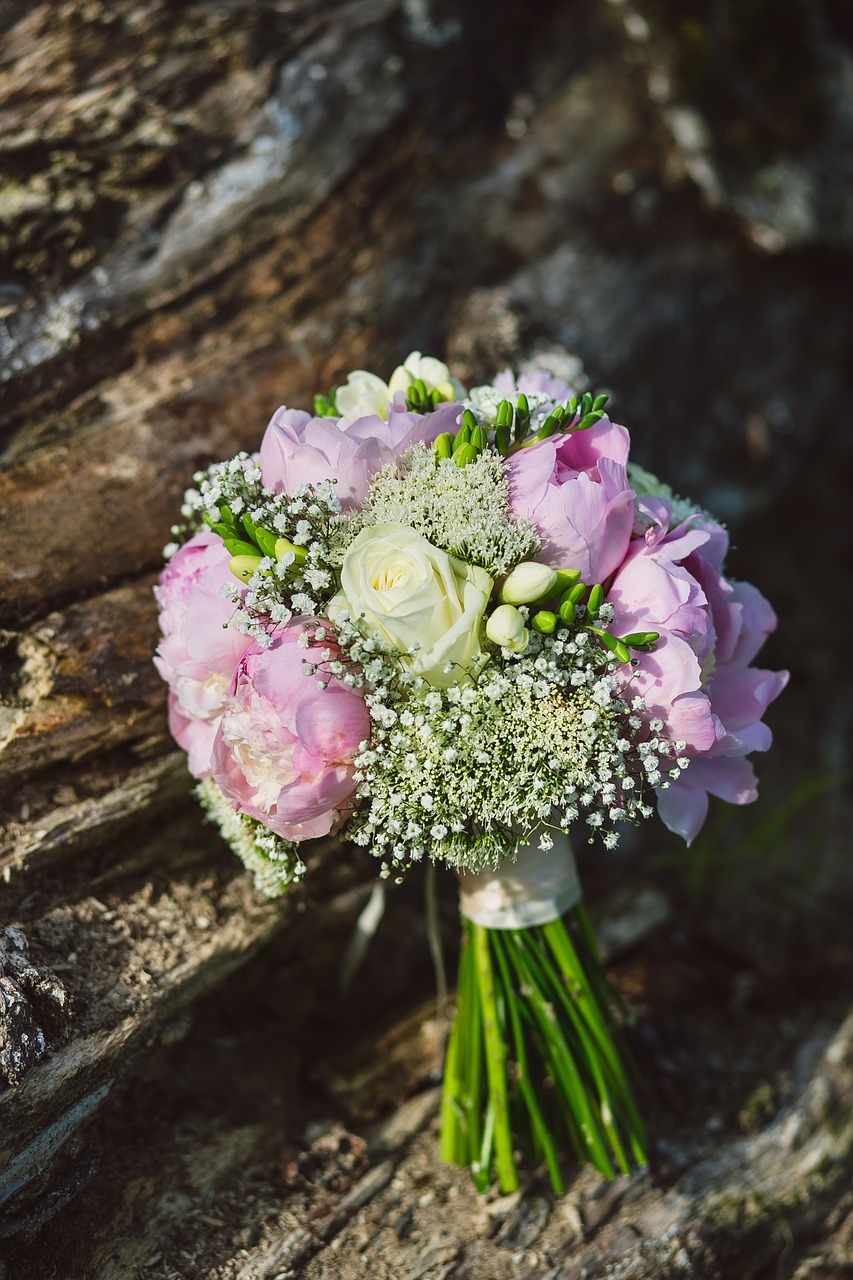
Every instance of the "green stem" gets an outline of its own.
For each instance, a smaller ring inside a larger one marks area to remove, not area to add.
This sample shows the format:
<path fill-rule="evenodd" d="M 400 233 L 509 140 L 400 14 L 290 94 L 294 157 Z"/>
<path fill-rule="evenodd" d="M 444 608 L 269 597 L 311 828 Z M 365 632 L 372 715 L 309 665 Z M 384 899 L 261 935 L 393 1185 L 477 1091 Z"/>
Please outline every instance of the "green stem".
<path fill-rule="evenodd" d="M 465 1166 L 475 1157 L 478 1146 L 480 1115 L 481 1034 L 476 976 L 470 935 L 467 928 L 463 933 L 459 972 L 456 1014 L 448 1046 L 444 1075 L 441 1120 L 441 1157 L 449 1163 Z"/>
<path fill-rule="evenodd" d="M 583 1061 L 583 1056 L 571 1050 L 560 1027 L 554 1006 L 546 998 L 547 985 L 533 958 L 524 946 L 523 931 L 512 931 L 515 946 L 510 948 L 511 957 L 515 962 L 521 985 L 525 988 L 531 1008 L 539 1023 L 547 1043 L 552 1063 L 557 1073 L 555 1082 L 561 1090 L 567 1104 L 576 1113 L 582 1138 L 586 1148 L 585 1155 L 605 1176 L 612 1178 L 615 1173 L 601 1130 L 597 1112 L 591 1104 L 586 1085 L 578 1070 L 577 1060 Z"/>
<path fill-rule="evenodd" d="M 504 949 L 506 943 L 500 931 L 495 931 L 492 938 L 508 1006 L 513 1033 L 517 1066 L 519 1090 L 527 1108 L 534 1134 L 546 1161 L 553 1190 L 558 1195 L 564 1194 L 564 1184 L 559 1169 L 557 1154 L 538 1104 L 531 1079 L 522 1024 Z"/>
<path fill-rule="evenodd" d="M 616 1108 L 623 1112 L 632 1156 L 639 1165 L 647 1162 L 643 1125 L 633 1100 L 631 1088 L 611 1031 L 612 1023 L 607 1011 L 613 997 L 602 968 L 596 943 L 585 912 L 580 903 L 571 911 L 580 924 L 579 939 L 583 945 L 586 964 L 582 962 L 563 922 L 556 921 L 543 926 L 543 932 L 548 939 L 558 965 L 563 973 L 570 973 L 581 987 L 585 998 L 574 1006 L 586 1018 L 601 1050 L 615 1097 L 609 1100 L 616 1105 L 610 1107 L 615 1116 Z M 564 1003 L 568 1004 L 568 993 L 564 993 Z"/>
<path fill-rule="evenodd" d="M 485 1193 L 495 1172 L 504 1193 L 517 1189 L 519 1181 L 513 1149 L 515 1139 L 523 1151 L 544 1159 L 554 1191 L 561 1195 L 565 1189 L 560 1167 L 560 1146 L 567 1136 L 581 1161 L 590 1160 L 607 1178 L 646 1162 L 644 1134 L 621 1058 L 611 1011 L 614 1002 L 585 912 L 579 904 L 560 920 L 522 930 L 491 930 L 464 919 L 456 1015 L 448 1047 L 442 1104 L 441 1154 L 448 1162 L 470 1167 L 478 1190 Z"/>
<path fill-rule="evenodd" d="M 491 1107 L 494 1115 L 494 1133 L 495 1155 L 498 1177 L 502 1191 L 506 1193 L 517 1189 L 519 1182 L 513 1154 L 510 1126 L 506 1070 L 507 1045 L 499 1021 L 489 943 L 489 930 L 472 922 L 471 932 L 473 939 L 479 984 L 486 1057 L 486 1066 Z"/>
<path fill-rule="evenodd" d="M 612 1042 L 595 1006 L 580 989 L 585 1008 L 581 1008 L 581 1000 L 572 999 L 543 948 L 535 947 L 535 957 L 567 1015 L 583 1047 L 580 1059 L 591 1076 L 591 1089 L 598 1097 L 597 1115 L 621 1170 L 626 1173 L 629 1166 L 615 1121 L 618 1116 L 619 1098 L 629 1096 L 628 1087 L 621 1072 Z"/>

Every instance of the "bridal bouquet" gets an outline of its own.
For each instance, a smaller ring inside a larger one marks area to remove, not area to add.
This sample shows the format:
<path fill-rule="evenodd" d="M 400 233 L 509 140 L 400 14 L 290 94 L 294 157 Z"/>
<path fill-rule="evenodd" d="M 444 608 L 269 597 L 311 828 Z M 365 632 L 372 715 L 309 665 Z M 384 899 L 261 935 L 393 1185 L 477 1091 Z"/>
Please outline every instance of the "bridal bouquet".
<path fill-rule="evenodd" d="M 646 1162 L 644 1135 L 618 1049 L 612 1002 L 582 901 L 569 841 L 574 831 L 613 849 L 622 823 L 636 823 L 654 813 L 689 842 L 705 819 L 709 793 L 739 804 L 754 800 L 757 786 L 747 755 L 771 744 L 762 715 L 787 678 L 750 665 L 776 618 L 757 589 L 724 576 L 727 534 L 710 516 L 629 461 L 629 433 L 605 415 L 606 396 L 574 395 L 567 384 L 535 368 L 465 392 L 441 362 L 414 352 L 386 382 L 361 370 L 307 411 L 279 408 L 254 455 L 241 454 L 195 475 L 157 592 L 163 636 L 155 662 L 169 686 L 170 729 L 188 756 L 201 801 L 266 894 L 276 895 L 305 873 L 304 842 L 333 833 L 374 853 L 381 877 L 396 876 L 426 858 L 458 873 L 463 933 L 456 1015 L 445 1067 L 441 1148 L 446 1159 L 470 1167 L 481 1190 L 496 1176 L 504 1192 L 517 1186 L 519 1158 L 545 1160 L 554 1190 L 562 1190 L 561 1156 L 567 1147 L 609 1176 Z"/>

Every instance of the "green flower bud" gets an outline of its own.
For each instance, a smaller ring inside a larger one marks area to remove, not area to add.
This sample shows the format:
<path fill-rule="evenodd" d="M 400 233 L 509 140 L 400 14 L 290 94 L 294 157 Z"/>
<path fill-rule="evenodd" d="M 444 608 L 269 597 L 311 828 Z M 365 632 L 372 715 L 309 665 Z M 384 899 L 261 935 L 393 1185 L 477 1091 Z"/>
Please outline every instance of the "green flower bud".
<path fill-rule="evenodd" d="M 593 411 L 584 415 L 573 429 L 576 432 L 586 430 L 596 423 L 604 416 L 602 411 Z"/>
<path fill-rule="evenodd" d="M 524 393 L 518 394 L 515 416 L 515 439 L 520 442 L 528 432 L 530 423 L 530 412 L 528 399 Z"/>
<path fill-rule="evenodd" d="M 595 634 L 622 664 L 630 662 L 630 653 L 623 641 L 602 630 L 596 628 L 592 628 Z"/>
<path fill-rule="evenodd" d="M 478 452 L 482 452 L 486 447 L 488 439 L 487 434 L 483 427 L 479 426 L 475 426 L 471 432 L 471 436 L 470 443 Z"/>
<path fill-rule="evenodd" d="M 660 637 L 658 632 L 644 632 L 642 633 L 632 633 L 621 638 L 624 644 L 630 647 L 649 645 L 655 643 Z"/>
<path fill-rule="evenodd" d="M 472 429 L 463 419 L 463 425 L 461 426 L 454 439 L 454 450 L 465 444 L 470 443 Z"/>
<path fill-rule="evenodd" d="M 235 534 L 234 528 L 221 522 L 215 521 L 206 513 L 203 516 L 204 523 L 224 540 L 228 538 L 234 538 Z"/>
<path fill-rule="evenodd" d="M 513 415 L 513 408 L 511 404 L 508 400 L 504 399 L 499 403 L 496 413 L 496 426 L 511 426 Z"/>
<path fill-rule="evenodd" d="M 590 591 L 589 598 L 587 604 L 587 618 L 590 622 L 596 618 L 601 605 L 604 599 L 604 593 L 601 584 L 595 584 Z"/>
<path fill-rule="evenodd" d="M 533 615 L 531 622 L 531 627 L 541 633 L 549 635 L 553 633 L 556 628 L 558 618 L 554 613 L 546 610 L 542 610 Z"/>
<path fill-rule="evenodd" d="M 277 535 L 273 534 L 262 527 L 255 525 L 255 537 L 262 553 L 266 556 L 275 557 L 276 553 Z"/>
<path fill-rule="evenodd" d="M 554 591 L 564 592 L 578 583 L 582 572 L 578 569 L 557 569 L 558 582 Z"/>
<path fill-rule="evenodd" d="M 565 407 L 557 405 L 554 409 L 548 416 L 537 432 L 534 438 L 535 441 L 543 440 L 554 434 L 558 433 L 561 429 L 566 415 Z"/>
<path fill-rule="evenodd" d="M 583 602 L 587 589 L 586 583 L 578 582 L 575 586 L 564 592 L 560 599 L 560 605 L 566 603 L 570 603 L 575 606 Z"/>
<path fill-rule="evenodd" d="M 576 620 L 576 603 L 570 599 L 564 599 L 559 606 L 559 615 L 562 621 L 568 625 L 573 625 Z"/>
<path fill-rule="evenodd" d="M 434 442 L 432 448 L 438 458 L 443 459 L 452 457 L 454 445 L 454 437 L 452 433 L 445 432 L 438 436 Z"/>
<path fill-rule="evenodd" d="M 479 455 L 477 450 L 469 443 L 465 443 L 455 449 L 453 455 L 453 459 L 457 466 L 463 467 L 476 460 Z"/>

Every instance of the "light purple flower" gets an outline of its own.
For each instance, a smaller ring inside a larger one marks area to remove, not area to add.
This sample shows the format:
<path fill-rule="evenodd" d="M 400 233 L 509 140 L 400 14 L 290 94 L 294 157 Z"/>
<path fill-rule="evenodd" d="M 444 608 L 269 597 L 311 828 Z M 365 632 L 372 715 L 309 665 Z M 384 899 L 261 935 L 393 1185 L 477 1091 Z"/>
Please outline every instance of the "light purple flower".
<path fill-rule="evenodd" d="M 459 404 L 444 404 L 432 413 L 422 415 L 406 411 L 404 402 L 394 402 L 386 420 L 373 414 L 349 421 L 313 416 L 303 411 L 278 408 L 264 435 L 260 452 L 260 464 L 263 483 L 278 492 L 292 493 L 297 486 L 335 479 L 336 493 L 344 510 L 353 510 L 366 499 L 373 475 L 384 466 L 392 464 L 405 449 L 418 442 L 430 443 L 443 431 L 456 429 L 456 420 L 462 412 Z"/>
<path fill-rule="evenodd" d="M 605 417 L 589 429 L 573 434 L 558 434 L 509 455 L 510 502 L 516 516 L 532 521 L 544 544 L 536 559 L 554 568 L 579 569 L 585 582 L 603 582 L 621 563 L 629 546 L 634 518 L 634 495 L 628 483 L 626 469 L 629 444 L 628 431 Z"/>
<path fill-rule="evenodd" d="M 769 748 L 772 734 L 762 720 L 767 707 L 785 687 L 789 673 L 763 670 L 750 665 L 767 636 L 776 628 L 776 617 L 766 599 L 750 584 L 728 582 L 721 571 L 729 540 L 721 526 L 700 517 L 690 518 L 671 531 L 668 526 L 669 508 L 661 499 L 642 505 L 655 520 L 644 537 L 635 541 L 614 579 L 607 599 L 616 607 L 611 630 L 616 635 L 652 630 L 661 634 L 654 652 L 640 655 L 638 667 L 624 669 L 630 690 L 644 697 L 649 717 L 660 717 L 667 737 L 685 744 L 683 754 L 690 762 L 685 772 L 665 790 L 658 790 L 658 812 L 667 826 L 691 843 L 706 818 L 709 793 L 736 804 L 750 803 L 758 796 L 756 779 L 747 754 Z"/>
<path fill-rule="evenodd" d="M 508 367 L 495 377 L 492 384 L 501 396 L 514 399 L 519 392 L 529 397 L 534 397 L 543 404 L 547 404 L 548 410 L 556 404 L 563 404 L 573 396 L 574 392 L 569 384 L 541 369 L 528 368 L 516 375 Z"/>
<path fill-rule="evenodd" d="M 157 669 L 169 686 L 169 724 L 174 738 L 187 751 L 189 771 L 196 777 L 208 776 L 214 737 L 236 667 L 252 640 L 229 625 L 235 606 L 222 596 L 222 586 L 235 581 L 228 568 L 230 556 L 218 534 L 203 530 L 179 549 L 165 567 L 155 594 L 159 608 L 162 637 L 154 659 Z"/>
<path fill-rule="evenodd" d="M 370 736 L 370 719 L 363 695 L 332 676 L 313 677 L 306 673 L 305 662 L 318 662 L 317 648 L 304 649 L 298 641 L 307 626 L 320 626 L 315 619 L 297 619 L 278 630 L 270 647 L 253 646 L 245 654 L 237 667 L 232 694 L 217 731 L 213 753 L 213 776 L 236 810 L 255 818 L 284 839 L 299 841 L 328 834 L 341 824 L 355 791 L 353 759 L 361 742 Z M 337 648 L 330 639 L 323 644 L 337 657 Z"/>

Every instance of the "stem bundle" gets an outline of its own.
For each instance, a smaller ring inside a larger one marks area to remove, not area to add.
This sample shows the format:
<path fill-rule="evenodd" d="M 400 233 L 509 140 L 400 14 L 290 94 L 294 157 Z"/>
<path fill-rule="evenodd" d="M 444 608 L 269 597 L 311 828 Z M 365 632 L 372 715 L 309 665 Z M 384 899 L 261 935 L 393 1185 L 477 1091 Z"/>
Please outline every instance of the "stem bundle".
<path fill-rule="evenodd" d="M 578 902 L 562 919 L 523 929 L 491 929 L 463 917 L 463 942 L 460 962 L 456 1017 L 446 1058 L 441 1123 L 441 1156 L 450 1163 L 470 1167 L 479 1191 L 487 1190 L 495 1173 L 503 1193 L 519 1186 L 518 1158 L 544 1160 L 555 1194 L 564 1192 L 561 1156 L 568 1145 L 581 1162 L 588 1161 L 610 1178 L 646 1163 L 645 1134 L 614 1039 L 613 999 L 582 902 Z"/>

